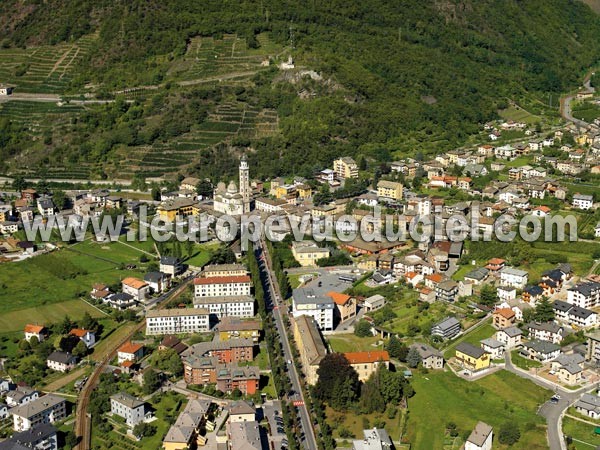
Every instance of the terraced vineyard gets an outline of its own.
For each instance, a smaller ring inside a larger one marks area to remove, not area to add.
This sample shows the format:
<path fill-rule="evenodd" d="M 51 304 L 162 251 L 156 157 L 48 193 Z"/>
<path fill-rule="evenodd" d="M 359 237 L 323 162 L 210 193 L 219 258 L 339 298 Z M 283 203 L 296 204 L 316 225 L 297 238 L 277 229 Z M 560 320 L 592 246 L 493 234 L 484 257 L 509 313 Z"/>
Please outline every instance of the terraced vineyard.
<path fill-rule="evenodd" d="M 47 46 L 24 49 L 0 49 L 0 80 L 4 83 L 16 84 L 18 92 L 61 93 L 65 91 L 77 66 L 89 50 L 95 39 L 95 35 L 89 35 L 81 38 L 74 43 L 67 43 L 54 46 Z"/>
<path fill-rule="evenodd" d="M 278 132 L 278 122 L 277 113 L 273 110 L 253 108 L 243 103 L 237 102 L 225 102 L 218 105 L 214 111 L 210 113 L 207 121 L 200 124 L 189 132 L 166 144 L 156 143 L 152 146 L 138 147 L 133 149 L 129 148 L 123 150 L 123 157 L 125 161 L 114 168 L 115 174 L 121 177 L 131 177 L 136 173 L 140 173 L 149 178 L 177 172 L 180 167 L 193 163 L 197 158 L 200 150 L 223 142 L 227 142 L 235 136 L 253 138 L 266 136 Z"/>
<path fill-rule="evenodd" d="M 221 75 L 226 75 L 230 80 L 233 78 L 238 81 L 245 81 L 258 71 L 267 67 L 270 58 L 274 58 L 283 52 L 283 49 L 272 42 L 265 32 L 256 37 L 261 46 L 255 50 L 247 48 L 246 40 L 235 35 L 224 35 L 222 39 L 216 39 L 212 37 L 193 37 L 182 60 L 175 63 L 168 74 L 178 80 L 192 80 Z"/>

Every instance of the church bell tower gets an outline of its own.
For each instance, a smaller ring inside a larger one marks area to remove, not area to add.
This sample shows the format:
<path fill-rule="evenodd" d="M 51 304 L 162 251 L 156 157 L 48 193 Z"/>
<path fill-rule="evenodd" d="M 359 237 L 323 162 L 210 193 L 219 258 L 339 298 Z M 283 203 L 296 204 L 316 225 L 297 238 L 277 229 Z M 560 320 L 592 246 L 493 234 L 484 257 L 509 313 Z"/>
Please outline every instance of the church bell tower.
<path fill-rule="evenodd" d="M 242 196 L 244 205 L 243 208 L 244 213 L 250 213 L 251 193 L 248 161 L 246 155 L 243 155 L 240 160 L 239 173 L 239 191 Z"/>

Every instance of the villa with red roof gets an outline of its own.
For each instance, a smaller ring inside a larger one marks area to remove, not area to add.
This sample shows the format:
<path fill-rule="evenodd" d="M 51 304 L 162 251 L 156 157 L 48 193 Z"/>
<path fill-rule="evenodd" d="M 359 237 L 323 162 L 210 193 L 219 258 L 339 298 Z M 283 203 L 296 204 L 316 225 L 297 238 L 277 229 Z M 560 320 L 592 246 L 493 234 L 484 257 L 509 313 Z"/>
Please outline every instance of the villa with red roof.
<path fill-rule="evenodd" d="M 387 351 L 383 350 L 374 350 L 368 351 L 343 353 L 344 357 L 348 360 L 351 366 L 355 369 L 359 376 L 359 380 L 364 382 L 375 372 L 377 371 L 378 367 L 382 364 L 389 368 L 390 357 Z"/>
<path fill-rule="evenodd" d="M 96 337 L 93 331 L 76 328 L 70 331 L 69 335 L 74 336 L 80 339 L 85 344 L 87 348 L 93 347 L 96 343 Z"/>
<path fill-rule="evenodd" d="M 143 357 L 144 349 L 144 345 L 134 343 L 130 341 L 121 346 L 118 350 L 117 355 L 118 359 L 118 363 L 121 364 L 126 361 L 136 362 Z"/>
<path fill-rule="evenodd" d="M 48 334 L 48 330 L 43 326 L 39 325 L 27 324 L 25 327 L 24 332 L 25 336 L 25 340 L 29 341 L 32 337 L 36 337 L 40 343 L 46 338 Z"/>

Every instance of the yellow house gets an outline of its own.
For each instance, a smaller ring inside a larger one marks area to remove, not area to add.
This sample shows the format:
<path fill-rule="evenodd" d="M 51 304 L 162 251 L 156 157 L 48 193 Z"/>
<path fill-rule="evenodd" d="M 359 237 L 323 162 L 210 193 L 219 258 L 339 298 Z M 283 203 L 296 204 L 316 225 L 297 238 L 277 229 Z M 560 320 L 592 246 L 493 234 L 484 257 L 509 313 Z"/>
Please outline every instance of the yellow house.
<path fill-rule="evenodd" d="M 371 351 L 351 352 L 342 354 L 349 362 L 351 366 L 355 369 L 358 374 L 360 381 L 364 382 L 374 373 L 375 373 L 380 365 L 384 365 L 389 368 L 390 357 L 387 351 L 383 350 L 369 350 Z"/>
<path fill-rule="evenodd" d="M 386 198 L 394 200 L 401 200 L 403 197 L 403 187 L 402 183 L 385 180 L 380 180 L 377 185 L 377 193 L 378 197 Z"/>
<path fill-rule="evenodd" d="M 326 247 L 319 247 L 316 243 L 308 241 L 298 241 L 292 243 L 292 254 L 299 264 L 304 267 L 309 266 L 316 266 L 316 261 L 320 259 L 330 257 L 330 250 Z"/>
<path fill-rule="evenodd" d="M 233 339 L 252 339 L 256 344 L 259 340 L 261 327 L 260 321 L 252 320 L 241 320 L 238 318 L 227 316 L 222 318 L 218 325 L 219 337 L 221 341 L 227 341 Z"/>
<path fill-rule="evenodd" d="M 343 157 L 338 159 L 333 162 L 333 169 L 339 179 L 354 178 L 358 178 L 358 166 L 354 160 L 350 157 Z"/>
<path fill-rule="evenodd" d="M 315 321 L 311 316 L 302 315 L 292 319 L 294 339 L 298 348 L 302 365 L 302 369 L 306 378 L 306 382 L 310 385 L 315 385 L 318 379 L 317 370 L 321 361 L 327 353 L 327 350 L 324 343 Z"/>
<path fill-rule="evenodd" d="M 307 199 L 312 198 L 312 189 L 309 185 L 303 184 L 296 186 L 296 189 L 298 193 L 298 197 L 302 199 Z"/>
<path fill-rule="evenodd" d="M 481 348 L 466 342 L 461 342 L 456 346 L 455 357 L 461 366 L 466 369 L 473 372 L 485 369 L 490 366 L 490 354 L 486 352 Z"/>
<path fill-rule="evenodd" d="M 176 199 L 167 201 L 160 204 L 157 209 L 157 213 L 161 219 L 169 222 L 173 222 L 179 218 L 187 217 L 194 214 L 195 210 L 198 215 L 200 210 L 199 206 L 195 200 L 186 198 L 176 198 Z"/>

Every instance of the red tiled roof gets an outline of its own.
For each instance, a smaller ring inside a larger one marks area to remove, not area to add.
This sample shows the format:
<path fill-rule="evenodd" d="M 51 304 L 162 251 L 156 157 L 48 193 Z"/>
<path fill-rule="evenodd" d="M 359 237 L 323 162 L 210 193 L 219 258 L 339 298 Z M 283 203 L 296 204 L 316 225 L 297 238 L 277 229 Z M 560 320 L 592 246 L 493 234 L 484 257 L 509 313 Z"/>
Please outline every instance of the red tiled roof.
<path fill-rule="evenodd" d="M 197 285 L 224 284 L 241 283 L 250 283 L 251 279 L 249 276 L 223 276 L 219 277 L 199 278 L 194 278 L 194 284 Z"/>
<path fill-rule="evenodd" d="M 139 279 L 132 277 L 128 277 L 122 280 L 122 284 L 126 285 L 138 290 L 148 285 L 147 283 Z"/>
<path fill-rule="evenodd" d="M 358 364 L 373 363 L 379 361 L 388 361 L 390 360 L 388 352 L 384 350 L 373 350 L 375 351 L 351 352 L 347 353 L 343 353 L 344 357 L 352 364 Z"/>
<path fill-rule="evenodd" d="M 80 338 L 86 335 L 87 332 L 88 334 L 88 330 L 87 330 L 76 328 L 77 329 L 72 329 L 69 334 L 75 336 L 80 337 Z"/>
<path fill-rule="evenodd" d="M 512 309 L 508 308 L 500 308 L 502 309 L 497 309 L 494 313 L 494 315 L 499 315 L 509 320 L 515 317 L 515 313 Z"/>
<path fill-rule="evenodd" d="M 43 326 L 35 325 L 29 324 L 28 323 L 25 327 L 24 332 L 27 333 L 40 333 L 46 328 Z"/>
<path fill-rule="evenodd" d="M 331 297 L 334 302 L 339 305 L 345 305 L 352 297 L 346 294 L 331 291 L 326 294 L 330 297 Z"/>
<path fill-rule="evenodd" d="M 131 342 L 128 342 L 121 346 L 118 350 L 119 353 L 123 353 L 134 354 L 138 352 L 139 350 L 143 348 L 143 345 L 139 344 L 135 344 Z"/>

